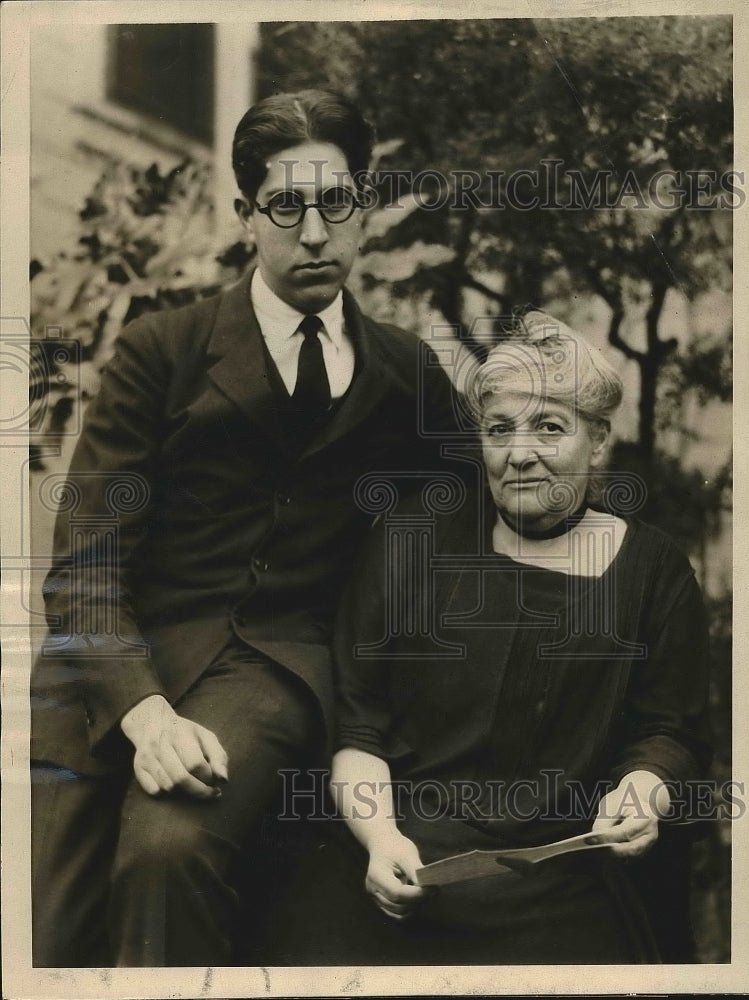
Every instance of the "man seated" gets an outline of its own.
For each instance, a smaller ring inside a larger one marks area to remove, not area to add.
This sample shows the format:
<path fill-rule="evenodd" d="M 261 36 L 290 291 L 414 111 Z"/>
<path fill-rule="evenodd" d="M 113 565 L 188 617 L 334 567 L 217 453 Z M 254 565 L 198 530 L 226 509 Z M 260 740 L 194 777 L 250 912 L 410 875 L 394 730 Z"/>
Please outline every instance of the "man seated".
<path fill-rule="evenodd" d="M 369 162 L 373 132 L 349 101 L 318 90 L 263 99 L 246 113 L 236 129 L 232 161 L 241 195 L 235 208 L 256 250 L 257 265 L 234 287 L 215 297 L 139 319 L 124 330 L 89 411 L 71 464 L 67 496 L 56 525 L 54 563 L 43 588 L 51 633 L 32 676 L 33 953 L 35 966 L 191 966 L 232 964 L 232 931 L 239 903 L 231 870 L 278 787 L 278 770 L 325 763 L 332 694 L 328 640 L 338 594 L 372 516 L 356 506 L 355 484 L 372 470 L 438 470 L 438 437 L 420 434 L 419 412 L 429 413 L 431 430 L 450 432 L 454 428 L 451 385 L 432 354 L 425 362 L 417 337 L 367 318 L 343 287 L 358 251 L 362 211 L 357 181 Z"/>

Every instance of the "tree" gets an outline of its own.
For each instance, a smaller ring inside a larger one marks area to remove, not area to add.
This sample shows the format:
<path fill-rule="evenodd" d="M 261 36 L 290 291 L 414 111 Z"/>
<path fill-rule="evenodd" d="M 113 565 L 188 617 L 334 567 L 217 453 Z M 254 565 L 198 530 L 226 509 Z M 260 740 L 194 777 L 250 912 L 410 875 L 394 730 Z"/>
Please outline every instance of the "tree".
<path fill-rule="evenodd" d="M 737 201 L 718 185 L 732 165 L 731 21 L 724 17 L 642 17 L 605 19 L 418 21 L 266 25 L 260 67 L 262 91 L 331 84 L 354 98 L 377 124 L 381 140 L 402 140 L 387 164 L 446 177 L 450 196 L 415 212 L 403 212 L 394 226 L 382 227 L 365 248 L 376 262 L 386 253 L 412 249 L 417 262 L 400 281 L 387 275 L 394 295 L 426 295 L 473 351 L 485 347 L 473 340 L 464 301 L 467 289 L 482 292 L 488 313 L 507 314 L 526 304 L 543 305 L 551 289 L 564 281 L 570 293 L 595 293 L 610 306 L 609 343 L 638 365 L 640 375 L 639 444 L 647 466 L 656 446 L 656 404 L 659 375 L 678 345 L 659 334 L 668 292 L 678 290 L 688 298 L 709 287 L 730 286 L 730 208 Z M 644 345 L 633 343 L 623 331 L 637 311 L 644 312 Z"/>

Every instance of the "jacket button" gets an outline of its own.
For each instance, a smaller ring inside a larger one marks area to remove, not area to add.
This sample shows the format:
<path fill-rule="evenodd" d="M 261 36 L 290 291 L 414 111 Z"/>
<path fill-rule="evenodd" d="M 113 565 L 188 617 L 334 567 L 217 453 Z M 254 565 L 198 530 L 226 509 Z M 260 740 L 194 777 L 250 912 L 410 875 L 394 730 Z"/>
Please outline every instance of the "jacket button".
<path fill-rule="evenodd" d="M 93 714 L 90 708 L 86 707 L 85 711 L 85 715 L 87 723 L 89 727 L 93 726 L 95 721 Z"/>
<path fill-rule="evenodd" d="M 279 505 L 286 506 L 290 504 L 292 499 L 289 495 L 283 494 L 278 494 L 277 499 Z"/>
<path fill-rule="evenodd" d="M 263 572 L 269 570 L 269 565 L 261 556 L 257 556 L 252 559 L 253 568 L 259 572 Z"/>

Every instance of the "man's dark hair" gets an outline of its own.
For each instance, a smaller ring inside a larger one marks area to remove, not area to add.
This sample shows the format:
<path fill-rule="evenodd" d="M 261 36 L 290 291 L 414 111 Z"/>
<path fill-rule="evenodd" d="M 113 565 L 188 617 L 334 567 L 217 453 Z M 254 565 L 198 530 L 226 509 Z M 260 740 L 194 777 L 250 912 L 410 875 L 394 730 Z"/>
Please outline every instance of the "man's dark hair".
<path fill-rule="evenodd" d="M 247 111 L 239 123 L 235 132 L 232 154 L 232 164 L 238 186 L 244 195 L 253 202 L 267 172 L 267 162 L 271 157 L 287 148 L 306 142 L 315 141 L 333 144 L 343 151 L 350 171 L 353 176 L 368 169 L 374 136 L 373 129 L 364 119 L 354 104 L 342 96 L 328 91 L 311 89 L 292 93 L 282 93 L 261 100 Z"/>

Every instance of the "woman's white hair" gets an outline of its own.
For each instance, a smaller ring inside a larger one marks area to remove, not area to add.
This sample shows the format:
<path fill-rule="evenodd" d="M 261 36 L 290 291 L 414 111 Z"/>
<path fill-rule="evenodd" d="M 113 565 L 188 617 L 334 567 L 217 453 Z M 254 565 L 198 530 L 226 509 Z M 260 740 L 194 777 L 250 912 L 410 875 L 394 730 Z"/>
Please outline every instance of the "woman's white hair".
<path fill-rule="evenodd" d="M 543 312 L 533 311 L 517 319 L 505 338 L 493 348 L 467 388 L 467 395 L 477 414 L 482 414 L 487 397 L 518 389 L 528 391 L 529 382 L 535 395 L 566 403 L 587 420 L 607 423 L 622 400 L 622 381 L 602 353 L 569 327 Z"/>

